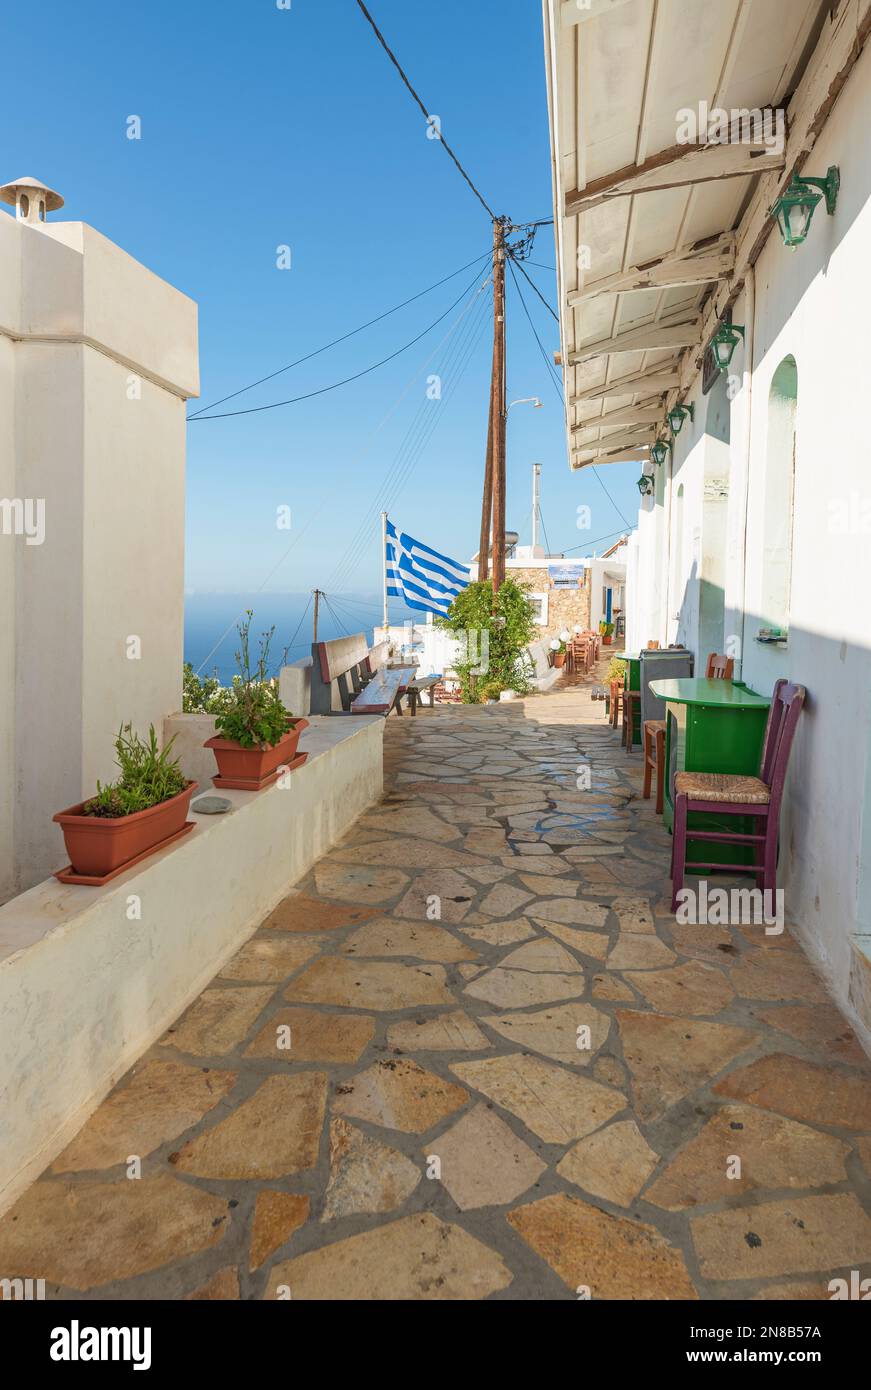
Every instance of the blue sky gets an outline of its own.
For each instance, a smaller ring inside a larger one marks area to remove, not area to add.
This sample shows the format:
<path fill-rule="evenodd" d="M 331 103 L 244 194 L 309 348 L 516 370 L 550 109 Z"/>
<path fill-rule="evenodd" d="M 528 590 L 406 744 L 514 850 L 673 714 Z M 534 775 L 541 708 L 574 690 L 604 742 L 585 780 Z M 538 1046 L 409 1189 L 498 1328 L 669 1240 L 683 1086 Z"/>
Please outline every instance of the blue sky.
<path fill-rule="evenodd" d="M 271 0 L 213 0 L 207 5 L 150 0 L 148 6 L 42 0 L 40 4 L 7 7 L 1 30 L 5 52 L 32 56 L 44 80 L 7 81 L 0 100 L 7 178 L 33 173 L 65 195 L 63 217 L 90 223 L 199 302 L 202 395 L 190 413 L 303 355 L 431 285 L 487 251 L 493 235 L 486 214 L 426 127 L 353 0 L 294 0 L 287 11 Z M 477 548 L 491 337 L 488 295 L 447 310 L 473 282 L 474 267 L 385 321 L 218 409 L 246 409 L 318 390 L 393 353 L 443 314 L 442 322 L 413 347 L 360 381 L 297 405 L 189 426 L 187 468 L 187 587 L 197 592 L 377 591 L 380 585 L 377 517 L 384 480 L 395 479 L 390 516 L 418 538 L 464 560 Z M 374 16 L 491 206 L 518 222 L 552 216 L 541 14 L 535 0 L 370 0 Z M 552 550 L 572 549 L 624 526 L 590 470 L 571 476 L 566 463 L 561 407 L 513 287 L 509 296 L 509 398 L 539 394 L 545 409 L 511 411 L 508 446 L 508 523 L 529 541 L 531 463 L 542 463 L 542 514 Z M 552 304 L 556 300 L 552 227 L 539 230 L 529 272 Z M 599 470 L 621 512 L 635 520 L 637 464 Z M 555 322 L 524 283 L 528 307 L 548 353 L 559 345 Z M 576 530 L 577 505 L 592 507 L 592 532 Z M 442 401 L 427 400 L 427 377 L 442 375 Z M 280 506 L 292 508 L 291 532 L 275 526 Z M 126 138 L 130 115 L 141 117 L 142 139 Z M 280 246 L 291 247 L 291 270 L 276 268 Z"/>

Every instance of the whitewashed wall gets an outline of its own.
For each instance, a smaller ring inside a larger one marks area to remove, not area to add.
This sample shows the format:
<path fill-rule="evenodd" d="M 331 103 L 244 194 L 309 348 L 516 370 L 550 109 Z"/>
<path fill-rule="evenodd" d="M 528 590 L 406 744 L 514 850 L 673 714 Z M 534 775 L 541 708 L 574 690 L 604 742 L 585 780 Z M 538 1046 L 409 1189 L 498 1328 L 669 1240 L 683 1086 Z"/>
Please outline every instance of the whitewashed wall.
<path fill-rule="evenodd" d="M 742 654 L 741 675 L 752 688 L 768 694 L 781 674 L 808 687 L 808 703 L 794 748 L 782 831 L 780 872 L 788 914 L 842 1003 L 849 1003 L 852 948 L 857 933 L 871 944 L 871 477 L 868 442 L 868 336 L 871 319 L 871 143 L 871 50 L 864 51 L 816 145 L 806 172 L 823 175 L 831 163 L 841 167 L 841 190 L 835 218 L 818 205 L 806 244 L 790 252 L 774 231 L 755 267 L 755 320 L 748 497 L 745 514 L 742 442 L 748 391 L 742 385 L 731 404 L 728 458 L 704 430 L 711 396 L 703 397 L 699 378 L 690 396 L 697 410 L 676 440 L 672 475 L 660 506 L 642 502 L 636 552 L 630 573 L 630 647 L 653 635 L 683 641 L 701 656 L 710 631 L 700 619 L 698 578 L 719 565 L 725 592 L 724 639 Z M 769 619 L 764 556 L 780 515 L 790 502 L 781 485 L 771 488 L 770 455 L 776 425 L 770 412 L 770 389 L 777 367 L 791 354 L 797 365 L 795 489 L 788 645 L 764 646 L 753 639 Z M 727 462 L 728 501 L 712 503 L 711 486 Z M 745 325 L 748 303 L 743 295 L 733 308 L 733 321 Z M 740 380 L 744 365 L 739 345 L 730 370 Z M 670 593 L 663 590 L 661 556 L 667 555 Z M 720 529 L 726 544 L 711 541 Z"/>
<path fill-rule="evenodd" d="M 198 393 L 197 306 L 84 223 L 49 223 L 33 228 L 0 213 L 0 498 L 45 499 L 45 540 L 28 546 L 23 537 L 0 534 L 0 773 L 4 788 L 0 813 L 0 902 L 22 891 L 64 863 L 62 839 L 51 814 L 77 801 L 114 773 L 113 740 L 122 721 L 144 730 L 180 708 L 183 625 L 185 398 Z M 130 638 L 139 638 L 141 655 L 131 660 Z"/>

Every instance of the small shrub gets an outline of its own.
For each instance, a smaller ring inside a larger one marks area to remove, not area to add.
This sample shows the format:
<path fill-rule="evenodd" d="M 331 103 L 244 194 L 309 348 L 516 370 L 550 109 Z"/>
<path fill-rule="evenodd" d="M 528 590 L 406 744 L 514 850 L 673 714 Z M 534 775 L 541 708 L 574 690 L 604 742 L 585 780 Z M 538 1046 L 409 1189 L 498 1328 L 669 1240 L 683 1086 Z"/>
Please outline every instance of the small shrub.
<path fill-rule="evenodd" d="M 183 697 L 182 708 L 184 713 L 204 713 L 215 714 L 226 708 L 232 697 L 232 690 L 221 686 L 217 676 L 200 678 L 195 672 L 191 663 L 185 662 L 183 670 Z"/>
<path fill-rule="evenodd" d="M 608 672 L 608 682 L 615 681 L 624 682 L 625 676 L 626 665 L 625 661 L 617 657 L 613 657 L 610 662 Z"/>
<path fill-rule="evenodd" d="M 235 653 L 239 674 L 234 678 L 233 687 L 225 691 L 227 698 L 216 716 L 216 731 L 222 737 L 236 742 L 245 748 L 274 746 L 287 731 L 290 714 L 279 698 L 277 681 L 268 677 L 269 646 L 275 631 L 274 627 L 260 637 L 258 661 L 252 670 L 249 635 L 253 612 L 248 610 L 246 620 L 239 625 L 240 650 Z"/>
<path fill-rule="evenodd" d="M 176 759 L 169 758 L 174 739 L 159 751 L 154 726 L 150 726 L 148 741 L 143 741 L 127 723 L 120 730 L 115 742 L 116 758 L 121 774 L 116 781 L 105 786 L 98 781 L 97 794 L 83 805 L 83 815 L 114 819 L 142 811 L 169 799 L 184 790 L 188 782 Z"/>

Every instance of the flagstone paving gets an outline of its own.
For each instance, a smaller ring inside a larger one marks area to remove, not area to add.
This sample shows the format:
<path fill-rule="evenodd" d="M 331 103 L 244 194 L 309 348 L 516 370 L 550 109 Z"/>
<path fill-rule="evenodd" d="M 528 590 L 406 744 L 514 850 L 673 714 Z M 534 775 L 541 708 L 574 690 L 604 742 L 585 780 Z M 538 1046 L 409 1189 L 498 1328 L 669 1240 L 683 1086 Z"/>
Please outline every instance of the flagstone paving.
<path fill-rule="evenodd" d="M 0 1272 L 46 1279 L 48 1298 L 177 1299 L 577 1299 L 824 1299 L 831 1277 L 871 1276 L 871 1065 L 791 934 L 765 937 L 763 928 L 677 923 L 668 907 L 669 838 L 641 790 L 641 755 L 626 755 L 586 681 L 508 705 L 427 709 L 385 725 L 385 796 L 276 908 L 220 975 L 117 1086 L 75 1138 L 0 1222 Z"/>

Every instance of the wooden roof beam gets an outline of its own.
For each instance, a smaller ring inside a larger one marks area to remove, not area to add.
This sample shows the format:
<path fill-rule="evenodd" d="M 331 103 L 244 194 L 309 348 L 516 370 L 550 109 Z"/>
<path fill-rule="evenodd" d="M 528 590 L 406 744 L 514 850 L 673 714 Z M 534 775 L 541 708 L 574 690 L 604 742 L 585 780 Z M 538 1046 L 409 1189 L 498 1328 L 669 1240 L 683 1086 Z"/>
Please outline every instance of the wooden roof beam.
<path fill-rule="evenodd" d="M 583 190 L 575 190 L 565 194 L 565 216 L 578 215 L 615 198 L 706 182 L 756 175 L 784 168 L 786 158 L 784 150 L 761 143 L 712 143 L 704 146 L 690 143 L 673 146 L 652 156 L 640 165 L 630 165 L 590 182 Z"/>
<path fill-rule="evenodd" d="M 735 239 L 733 234 L 728 233 L 699 249 L 692 245 L 685 246 L 668 255 L 646 263 L 634 265 L 569 292 L 566 297 L 568 306 L 572 308 L 595 296 L 607 293 L 624 293 L 636 290 L 659 289 L 705 284 L 728 278 L 734 267 Z"/>
<path fill-rule="evenodd" d="M 643 372 L 608 382 L 595 388 L 582 388 L 582 393 L 570 398 L 569 402 L 571 406 L 602 399 L 609 396 L 631 395 L 640 392 L 648 394 L 670 390 L 680 385 L 681 376 L 679 371 L 658 366 Z"/>
<path fill-rule="evenodd" d="M 656 441 L 657 431 L 653 426 L 642 429 L 630 430 L 602 438 L 586 441 L 574 441 L 574 447 L 583 453 L 609 451 L 646 445 Z M 589 425 L 573 428 L 572 434 L 577 434 L 579 430 L 588 429 Z"/>
<path fill-rule="evenodd" d="M 649 460 L 649 446 L 645 444 L 603 455 L 595 455 L 589 456 L 589 451 L 572 451 L 572 469 L 578 469 L 595 464 L 610 463 L 635 462 L 643 463 Z"/>
<path fill-rule="evenodd" d="M 609 428 L 615 426 L 646 426 L 655 425 L 664 421 L 664 408 L 661 403 L 655 406 L 647 407 L 631 406 L 609 412 L 580 422 L 572 428 L 579 429 Z"/>
<path fill-rule="evenodd" d="M 702 316 L 697 314 L 683 322 L 672 324 L 659 322 L 638 329 L 625 332 L 588 344 L 569 354 L 569 363 L 574 365 L 595 357 L 614 353 L 656 350 L 691 346 L 699 341 L 702 328 Z"/>

